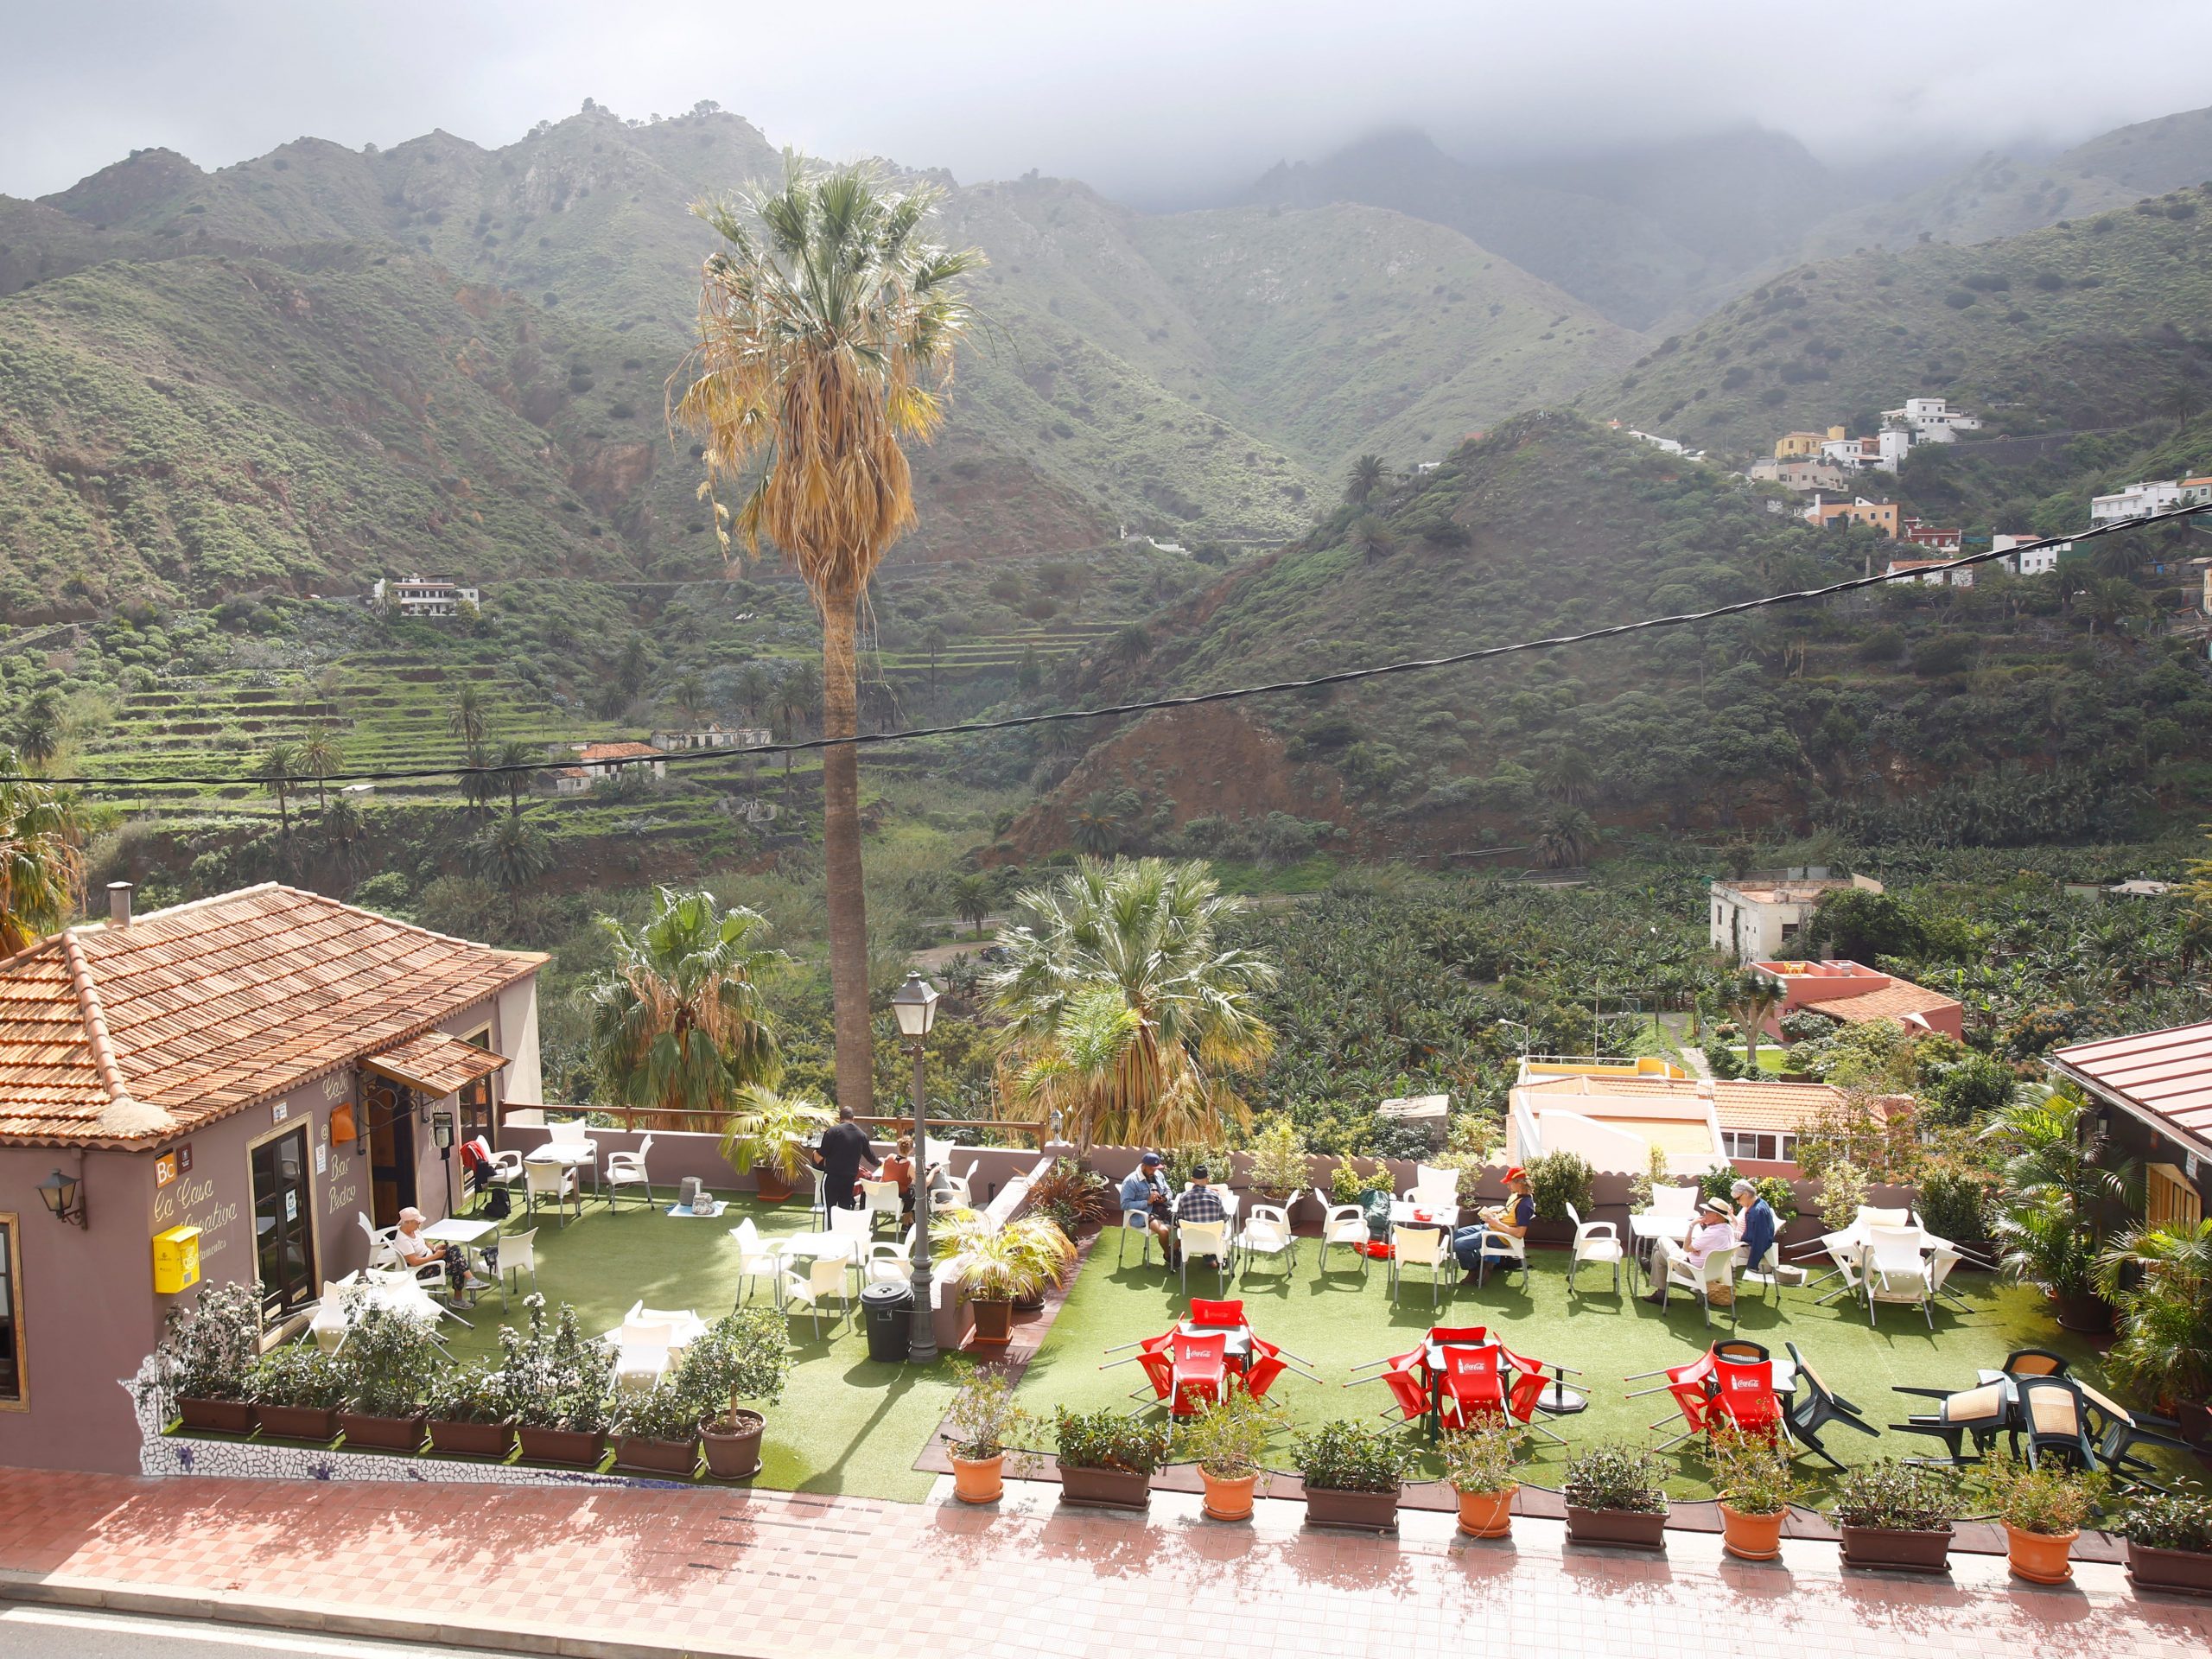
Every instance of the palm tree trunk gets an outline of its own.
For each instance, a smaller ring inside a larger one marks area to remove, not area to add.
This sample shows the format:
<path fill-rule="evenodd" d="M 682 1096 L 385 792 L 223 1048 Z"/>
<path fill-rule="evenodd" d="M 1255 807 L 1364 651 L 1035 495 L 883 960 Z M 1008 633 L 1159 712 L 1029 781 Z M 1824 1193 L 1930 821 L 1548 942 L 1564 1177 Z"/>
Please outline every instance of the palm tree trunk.
<path fill-rule="evenodd" d="M 844 742 L 823 750 L 823 846 L 834 1011 L 835 1068 L 838 1103 L 862 1115 L 871 1111 L 873 1057 L 869 1015 L 867 938 L 858 811 L 857 748 Z M 822 735 L 827 739 L 850 738 L 857 734 L 856 623 L 857 594 L 823 594 Z"/>

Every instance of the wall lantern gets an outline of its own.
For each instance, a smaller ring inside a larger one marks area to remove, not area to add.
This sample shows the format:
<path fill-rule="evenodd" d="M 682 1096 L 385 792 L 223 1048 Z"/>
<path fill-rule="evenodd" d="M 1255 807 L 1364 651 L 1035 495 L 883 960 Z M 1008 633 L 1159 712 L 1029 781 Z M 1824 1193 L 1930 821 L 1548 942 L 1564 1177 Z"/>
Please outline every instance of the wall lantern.
<path fill-rule="evenodd" d="M 38 1184 L 37 1190 L 48 1211 L 62 1222 L 73 1223 L 81 1228 L 88 1225 L 83 1200 L 81 1179 L 65 1174 L 56 1167 L 47 1179 Z"/>

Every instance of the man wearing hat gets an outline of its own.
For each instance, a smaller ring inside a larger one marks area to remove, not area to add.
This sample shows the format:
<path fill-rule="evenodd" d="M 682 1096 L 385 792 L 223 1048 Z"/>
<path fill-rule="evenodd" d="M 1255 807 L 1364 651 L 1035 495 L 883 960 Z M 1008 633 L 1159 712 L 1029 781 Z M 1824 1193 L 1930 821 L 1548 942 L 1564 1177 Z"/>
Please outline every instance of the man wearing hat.
<path fill-rule="evenodd" d="M 1160 1240 L 1164 1257 L 1173 1257 L 1173 1232 L 1168 1207 L 1169 1198 L 1161 1154 L 1148 1150 L 1142 1154 L 1139 1165 L 1121 1184 L 1120 1205 L 1124 1216 L 1134 1211 L 1146 1212 L 1150 1232 Z"/>
<path fill-rule="evenodd" d="M 1484 1208 L 1478 1212 L 1482 1224 L 1460 1229 L 1453 1235 L 1452 1253 L 1467 1276 L 1465 1282 L 1478 1282 L 1483 1268 L 1478 1256 L 1484 1235 L 1493 1232 L 1523 1239 L 1536 1216 L 1530 1185 L 1522 1167 L 1514 1166 L 1506 1172 L 1507 1198 L 1503 1205 Z"/>
<path fill-rule="evenodd" d="M 1725 1249 L 1732 1253 L 1738 1241 L 1731 1222 L 1732 1210 L 1727 1200 L 1713 1197 L 1703 1201 L 1681 1241 L 1659 1240 L 1652 1268 L 1656 1287 L 1643 1299 L 1665 1307 L 1668 1290 L 1668 1268 L 1670 1259 L 1681 1258 L 1688 1261 L 1693 1273 L 1701 1274 L 1707 1257 L 1716 1250 Z M 1710 1299 L 1718 1306 L 1732 1300 L 1732 1291 L 1725 1294 L 1715 1286 Z"/>

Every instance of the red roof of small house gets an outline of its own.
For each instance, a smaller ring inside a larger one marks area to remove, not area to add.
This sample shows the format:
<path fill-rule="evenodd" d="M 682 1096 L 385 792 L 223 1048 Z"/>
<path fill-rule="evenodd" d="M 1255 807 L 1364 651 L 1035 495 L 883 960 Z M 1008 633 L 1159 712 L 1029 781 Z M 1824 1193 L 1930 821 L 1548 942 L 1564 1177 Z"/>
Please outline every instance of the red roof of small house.
<path fill-rule="evenodd" d="M 493 949 L 422 929 L 316 894 L 272 883 L 145 914 L 122 928 L 97 924 L 69 928 L 0 962 L 0 1141 L 117 1146 L 155 1142 L 283 1094 L 327 1072 L 405 1046 L 444 1020 L 535 972 L 546 956 Z"/>
<path fill-rule="evenodd" d="M 577 751 L 581 758 L 588 762 L 624 759 L 661 759 L 663 753 L 646 743 L 627 741 L 587 743 Z"/>
<path fill-rule="evenodd" d="M 1808 1001 L 1803 1007 L 1812 1011 L 1847 1023 L 1862 1023 L 1882 1019 L 1902 1020 L 1908 1015 L 1958 1009 L 1961 1006 L 1954 998 L 1905 981 L 1895 980 L 1886 988 L 1850 996 Z"/>
<path fill-rule="evenodd" d="M 2055 1050 L 2049 1058 L 2054 1069 L 2141 1117 L 2212 1145 L 2212 1020 L 2196 1024 L 2074 1045 Z"/>

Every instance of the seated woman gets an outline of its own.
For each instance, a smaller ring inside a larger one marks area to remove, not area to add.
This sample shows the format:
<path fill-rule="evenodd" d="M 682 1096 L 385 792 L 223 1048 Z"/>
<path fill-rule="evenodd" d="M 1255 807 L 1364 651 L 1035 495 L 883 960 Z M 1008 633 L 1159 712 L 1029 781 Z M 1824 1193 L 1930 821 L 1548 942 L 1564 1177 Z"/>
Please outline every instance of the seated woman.
<path fill-rule="evenodd" d="M 881 1161 L 875 1179 L 880 1180 L 895 1182 L 899 1187 L 903 1211 L 911 1212 L 913 1202 L 914 1161 L 912 1155 L 912 1138 L 911 1135 L 901 1135 L 897 1138 L 894 1152 Z"/>

